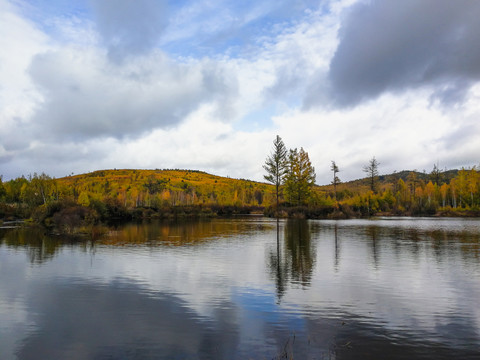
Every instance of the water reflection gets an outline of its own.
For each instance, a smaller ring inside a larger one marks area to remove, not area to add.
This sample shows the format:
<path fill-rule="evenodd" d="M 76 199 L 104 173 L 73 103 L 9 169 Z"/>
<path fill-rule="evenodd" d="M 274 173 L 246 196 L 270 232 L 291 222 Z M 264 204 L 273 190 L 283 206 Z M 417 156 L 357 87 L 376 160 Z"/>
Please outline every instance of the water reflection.
<path fill-rule="evenodd" d="M 339 224 L 335 223 L 334 228 L 334 237 L 335 243 L 334 266 L 335 272 L 339 272 L 338 271 L 340 263 L 340 244 L 338 234 L 338 225 Z"/>
<path fill-rule="evenodd" d="M 308 221 L 303 219 L 293 220 L 287 220 L 285 227 L 286 265 L 289 268 L 291 280 L 305 286 L 309 286 L 315 261 L 315 251 L 311 238 L 311 234 Z"/>
<path fill-rule="evenodd" d="M 322 221 L 252 219 L 216 219 L 207 221 L 173 222 L 156 222 L 118 227 L 94 242 L 52 238 L 34 229 L 18 229 L 0 233 L 0 359 L 124 358 L 243 359 L 283 358 L 358 359 L 480 359 L 480 263 L 479 259 L 480 221 L 447 220 L 382 220 Z"/>
<path fill-rule="evenodd" d="M 208 219 L 206 220 L 191 220 L 169 221 L 155 221 L 139 223 L 132 223 L 111 230 L 108 235 L 101 240 L 100 243 L 111 245 L 159 245 L 180 246 L 201 244 L 217 236 L 234 236 L 242 232 L 243 227 L 241 222 L 235 222 L 231 223 L 222 221 L 212 221 Z"/>
<path fill-rule="evenodd" d="M 4 244 L 9 247 L 19 249 L 26 249 L 30 263 L 39 265 L 52 259 L 55 257 L 62 247 L 75 246 L 86 248 L 90 248 L 89 242 L 83 241 L 78 241 L 71 238 L 56 237 L 48 236 L 44 229 L 35 227 L 31 228 L 25 227 L 20 227 L 0 232 L 0 245 Z"/>
<path fill-rule="evenodd" d="M 270 271 L 273 276 L 275 280 L 275 284 L 278 301 L 280 302 L 286 290 L 286 285 L 288 277 L 288 273 L 284 262 L 282 258 L 281 252 L 280 233 L 280 223 L 277 218 L 276 227 L 276 251 L 270 251 L 269 258 L 269 265 Z"/>
<path fill-rule="evenodd" d="M 371 250 L 373 262 L 375 269 L 379 268 L 378 267 L 379 255 L 378 256 L 377 240 L 379 233 L 379 227 L 377 226 L 367 226 L 366 229 L 366 236 L 370 241 L 369 240 L 369 245 Z"/>
<path fill-rule="evenodd" d="M 18 359 L 100 359 L 161 358 L 165 359 L 204 358 L 228 359 L 234 357 L 234 351 L 239 340 L 235 314 L 219 310 L 214 318 L 203 318 L 194 312 L 180 299 L 164 293 L 148 293 L 142 288 L 128 281 L 117 280 L 105 285 L 84 281 L 71 283 L 57 280 L 47 286 L 34 284 L 35 301 L 27 305 L 35 318 L 36 328 L 42 330 L 33 332 L 24 338 L 17 354 Z"/>
<path fill-rule="evenodd" d="M 269 262 L 270 272 L 274 275 L 278 300 L 281 301 L 282 297 L 286 290 L 288 282 L 295 284 L 299 284 L 305 287 L 309 287 L 315 262 L 315 248 L 311 238 L 311 231 L 308 220 L 302 219 L 289 219 L 281 223 L 277 220 L 276 233 L 276 252 L 271 251 L 269 257 Z M 281 228 L 283 228 L 283 243 L 282 245 L 280 234 Z"/>
<path fill-rule="evenodd" d="M 320 230 L 324 236 L 333 238 L 335 246 L 334 254 L 335 269 L 339 270 L 341 258 L 341 242 L 350 238 L 353 229 L 355 238 L 369 239 L 368 243 L 374 267 L 378 267 L 381 260 L 381 247 L 393 244 L 396 253 L 400 256 L 406 249 L 417 258 L 427 244 L 432 250 L 436 259 L 440 262 L 453 251 L 459 250 L 465 259 L 480 259 L 480 233 L 467 227 L 448 228 L 443 225 L 437 227 L 423 228 L 412 222 L 405 226 L 391 226 L 390 222 L 382 221 L 350 224 L 344 221 L 326 222 L 321 225 L 300 219 L 282 220 L 277 223 L 259 222 L 253 228 L 251 223 L 241 220 L 207 220 L 186 221 L 155 221 L 140 223 L 132 223 L 112 228 L 103 236 L 95 240 L 55 236 L 50 236 L 42 228 L 28 228 L 0 229 L 0 242 L 12 247 L 28 249 L 30 261 L 39 264 L 52 259 L 58 252 L 61 247 L 80 247 L 88 251 L 99 245 L 112 246 L 145 246 L 149 247 L 166 246 L 191 246 L 207 244 L 213 240 L 245 236 L 276 229 L 277 246 L 270 259 L 271 267 L 278 273 L 277 277 L 283 285 L 286 279 L 308 287 L 315 262 L 315 243 L 312 239 Z M 348 228 L 348 236 L 344 236 Z"/>
<path fill-rule="evenodd" d="M 22 227 L 7 229 L 0 229 L 0 245 L 4 244 L 10 247 L 27 249 L 31 264 L 40 264 L 52 259 L 58 254 L 62 247 L 71 247 L 80 248 L 86 251 L 94 253 L 97 247 L 101 246 L 128 247 L 157 247 L 162 246 L 175 247 L 205 245 L 214 240 L 242 236 L 271 229 L 271 225 L 260 222 L 253 227 L 241 219 L 235 221 L 221 219 L 217 220 L 206 219 L 202 220 L 151 221 L 113 226 L 102 236 L 94 240 L 84 237 L 52 236 L 43 229 L 38 227 Z"/>

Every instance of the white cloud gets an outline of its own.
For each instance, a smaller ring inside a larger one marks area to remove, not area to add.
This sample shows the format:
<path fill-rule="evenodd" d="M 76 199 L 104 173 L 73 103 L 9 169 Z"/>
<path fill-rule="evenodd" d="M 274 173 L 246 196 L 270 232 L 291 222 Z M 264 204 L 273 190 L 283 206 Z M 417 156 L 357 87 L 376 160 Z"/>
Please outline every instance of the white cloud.
<path fill-rule="evenodd" d="M 353 6 L 343 20 L 339 35 L 340 42 L 330 65 L 329 77 L 331 88 L 330 96 L 337 105 L 350 106 L 379 96 L 386 92 L 401 91 L 428 86 L 432 88 L 432 96 L 449 105 L 463 101 L 467 91 L 480 77 L 480 53 L 476 45 L 480 39 L 480 26 L 477 20 L 480 13 L 480 4 L 474 1 L 460 0 L 453 2 L 446 0 L 406 0 L 399 2 L 395 0 L 360 2 Z"/>
<path fill-rule="evenodd" d="M 94 137 L 134 137 L 146 131 L 162 127 L 174 126 L 199 105 L 214 100 L 220 93 L 228 95 L 230 83 L 226 84 L 221 71 L 213 72 L 208 61 L 193 61 L 186 64 L 176 63 L 158 51 L 147 57 L 137 58 L 121 65 L 113 64 L 107 61 L 103 53 L 95 49 L 81 52 L 75 49 L 63 48 L 58 50 L 38 55 L 33 59 L 30 72 L 39 89 L 44 95 L 44 100 L 34 117 L 40 128 L 39 136 L 43 136 L 46 129 L 51 136 L 60 136 L 77 140 Z"/>
<path fill-rule="evenodd" d="M 290 8 L 288 4 L 274 5 L 262 2 L 256 12 L 249 12 L 242 7 L 225 9 L 226 14 L 238 13 L 237 29 L 226 36 L 233 40 L 239 31 L 245 31 L 247 42 L 223 41 L 218 49 L 213 41 L 208 44 L 217 50 L 195 58 L 204 44 L 227 30 L 227 17 L 216 22 L 204 16 L 209 11 L 207 5 L 186 3 L 181 9 L 170 7 L 168 23 L 161 23 L 157 34 L 149 33 L 145 44 L 119 43 L 126 55 L 113 62 L 111 57 L 112 45 L 101 23 L 113 21 L 115 27 L 121 26 L 120 19 L 129 12 L 101 20 L 98 16 L 111 16 L 97 7 L 92 17 L 44 15 L 48 34 L 22 15 L 22 8 L 0 0 L 0 45 L 5 51 L 0 52 L 0 161 L 5 179 L 40 170 L 58 176 L 103 168 L 192 168 L 217 174 L 263 180 L 262 166 L 276 134 L 283 137 L 287 147 L 305 147 L 317 170 L 317 184 L 330 182 L 329 162 L 335 159 L 342 171 L 339 176 L 344 180 L 362 177 L 362 166 L 374 155 L 381 162 L 380 173 L 406 169 L 430 170 L 435 162 L 442 167 L 470 166 L 477 163 L 479 127 L 478 122 L 480 89 L 474 82 L 462 101 L 448 107 L 438 98 L 439 91 L 448 96 L 450 88 L 412 87 L 402 92 L 383 93 L 352 108 L 339 109 L 331 106 L 329 72 L 340 40 L 338 32 L 346 18 L 345 14 L 356 1 L 331 1 L 320 7 L 308 6 L 308 11 Z M 187 57 L 173 56 L 169 50 L 193 46 Z M 135 14 L 125 31 L 133 31 L 133 24 L 139 19 Z M 195 29 L 201 29 L 210 35 L 195 37 Z M 281 14 L 279 22 L 275 22 L 273 14 Z M 146 46 L 131 50 L 130 45 Z M 286 16 L 290 10 L 294 17 Z"/>
<path fill-rule="evenodd" d="M 32 56 L 48 46 L 48 38 L 31 23 L 16 13 L 15 8 L 6 2 L 0 1 L 0 121 L 0 143 L 8 155 L 14 150 L 25 145 L 28 140 L 25 137 L 30 117 L 34 112 L 34 105 L 40 96 L 33 85 L 26 71 Z M 5 157 L 5 151 L 0 157 L 0 163 Z"/>
<path fill-rule="evenodd" d="M 117 0 L 114 2 L 98 0 L 91 0 L 90 2 L 93 8 L 97 27 L 100 36 L 108 51 L 109 58 L 117 62 L 121 62 L 127 58 L 141 54 L 149 53 L 154 48 L 167 24 L 168 13 L 167 2 L 163 0 L 145 0 L 132 2 L 128 0 Z"/>
<path fill-rule="evenodd" d="M 416 91 L 399 96 L 386 95 L 373 102 L 366 103 L 350 110 L 313 110 L 306 112 L 298 110 L 275 118 L 279 133 L 284 135 L 284 140 L 288 147 L 303 147 L 308 151 L 317 173 L 317 183 L 325 184 L 330 182 L 331 175 L 329 171 L 330 161 L 335 160 L 341 171 L 340 178 L 344 180 L 350 180 L 363 177 L 362 168 L 374 155 L 380 163 L 380 173 L 384 174 L 402 170 L 413 169 L 430 171 L 437 162 L 442 167 L 454 168 L 460 166 L 459 161 L 465 166 L 475 165 L 476 161 L 473 157 L 468 158 L 467 154 L 478 154 L 480 150 L 478 126 L 473 124 L 472 110 L 480 116 L 480 107 L 475 110 L 463 108 L 451 113 L 445 112 L 442 107 L 430 106 L 428 92 L 423 94 Z M 455 128 L 464 129 L 468 122 L 474 127 L 466 135 L 473 137 L 466 141 L 454 141 L 460 136 L 455 134 Z"/>
<path fill-rule="evenodd" d="M 215 117 L 216 112 L 213 106 L 206 104 L 193 113 L 180 125 L 173 129 L 158 129 L 143 137 L 124 143 L 120 142 L 116 144 L 115 151 L 111 151 L 107 162 L 114 164 L 116 168 L 129 167 L 150 168 L 179 168 L 201 170 L 216 174 L 238 178 L 245 177 L 245 172 L 254 173 L 261 169 L 263 154 L 269 151 L 270 135 L 264 132 L 256 133 L 250 133 L 235 131 L 232 124 L 226 123 Z M 257 159 L 260 153 L 262 158 Z"/>

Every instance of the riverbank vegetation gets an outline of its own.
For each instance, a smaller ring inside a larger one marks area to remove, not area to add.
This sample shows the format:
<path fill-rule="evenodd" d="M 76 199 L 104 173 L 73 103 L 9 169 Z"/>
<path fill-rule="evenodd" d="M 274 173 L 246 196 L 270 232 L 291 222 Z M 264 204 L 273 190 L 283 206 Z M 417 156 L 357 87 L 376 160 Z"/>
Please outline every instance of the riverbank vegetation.
<path fill-rule="evenodd" d="M 442 171 L 435 164 L 431 172 L 406 171 L 385 175 L 379 175 L 379 162 L 373 157 L 363 169 L 368 176 L 358 180 L 342 183 L 340 177 L 342 167 L 333 160 L 331 164 L 332 183 L 324 186 L 315 185 L 315 172 L 307 152 L 302 148 L 287 151 L 280 137 L 275 139 L 273 154 L 268 157 L 264 167 L 268 183 L 212 175 L 201 171 L 183 170 L 106 170 L 55 179 L 45 174 L 35 174 L 6 181 L 0 181 L 0 220 L 29 219 L 44 226 L 54 232 L 73 234 L 78 233 L 93 233 L 101 231 L 101 225 L 113 221 L 152 218 L 207 217 L 241 214 L 263 213 L 268 216 L 315 218 L 348 218 L 380 215 L 437 216 L 480 216 L 480 176 L 476 167 L 467 169 Z"/>
<path fill-rule="evenodd" d="M 303 150 L 277 151 L 286 148 L 278 135 L 275 140 L 272 152 L 265 163 L 271 165 L 274 158 L 276 166 L 264 166 L 266 171 L 265 180 L 272 182 L 275 178 L 275 187 L 281 189 L 279 197 L 284 200 L 279 206 L 267 207 L 266 214 L 272 216 L 318 218 L 341 218 L 364 217 L 379 215 L 390 216 L 480 216 L 480 177 L 476 166 L 468 169 L 442 171 L 436 164 L 431 172 L 404 171 L 387 175 L 379 175 L 380 162 L 374 157 L 368 161 L 362 170 L 367 176 L 363 179 L 342 183 L 338 175 L 342 171 L 336 162 L 332 160 L 330 170 L 334 173 L 331 184 L 323 186 L 314 186 L 315 170 L 311 165 L 308 154 Z M 306 196 L 292 196 L 291 187 L 298 189 Z"/>
<path fill-rule="evenodd" d="M 199 171 L 183 170 L 103 170 L 85 174 L 55 179 L 45 174 L 36 174 L 26 177 L 21 177 L 0 183 L 0 219 L 31 219 L 34 223 L 39 223 L 54 231 L 65 233 L 87 232 L 99 224 L 115 221 L 149 218 L 208 217 L 238 214 L 262 213 L 265 207 L 271 205 L 274 197 L 270 185 L 247 180 L 216 176 Z"/>

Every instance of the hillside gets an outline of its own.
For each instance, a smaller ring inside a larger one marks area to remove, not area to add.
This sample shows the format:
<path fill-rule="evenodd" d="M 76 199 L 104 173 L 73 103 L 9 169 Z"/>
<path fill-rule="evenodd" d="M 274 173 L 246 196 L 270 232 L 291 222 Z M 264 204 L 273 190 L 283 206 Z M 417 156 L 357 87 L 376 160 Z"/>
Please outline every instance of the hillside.
<path fill-rule="evenodd" d="M 60 186 L 71 189 L 73 197 L 78 197 L 80 203 L 87 202 L 89 198 L 98 198 L 107 197 L 118 198 L 126 207 L 173 205 L 188 205 L 211 204 L 246 206 L 268 206 L 271 201 L 272 185 L 241 179 L 235 179 L 212 175 L 201 171 L 191 170 L 145 170 L 123 169 L 121 170 L 103 170 L 85 174 L 65 177 L 57 180 Z"/>
<path fill-rule="evenodd" d="M 64 196 L 71 196 L 81 205 L 89 206 L 93 203 L 114 201 L 127 209 L 151 208 L 160 211 L 180 206 L 202 206 L 218 213 L 218 207 L 257 208 L 270 208 L 275 202 L 273 185 L 247 180 L 226 178 L 199 171 L 185 170 L 105 170 L 57 179 L 58 186 Z M 323 217 L 338 210 L 352 216 L 372 215 L 377 213 L 392 214 L 435 214 L 438 209 L 447 207 L 467 209 L 475 209 L 480 201 L 480 186 L 477 169 L 465 170 L 461 169 L 429 174 L 407 170 L 377 177 L 375 183 L 375 191 L 371 192 L 370 179 L 364 178 L 339 184 L 335 193 L 333 185 L 315 186 L 313 192 L 305 205 L 309 206 L 307 217 Z M 283 206 L 288 215 L 296 209 Z"/>
<path fill-rule="evenodd" d="M 451 180 L 455 178 L 458 174 L 459 170 L 453 169 L 455 170 L 447 170 L 440 173 L 437 178 L 431 174 L 420 172 L 413 170 L 405 170 L 389 174 L 379 175 L 377 179 L 377 183 L 379 191 L 393 190 L 400 179 L 406 183 L 410 181 L 413 178 L 426 184 L 430 181 L 440 184 L 445 183 L 449 184 Z M 346 190 L 353 193 L 356 192 L 364 192 L 369 190 L 370 184 L 370 179 L 366 178 L 363 178 L 340 183 L 337 187 L 338 192 Z M 322 185 L 318 187 L 320 191 L 327 192 L 333 192 L 333 185 L 329 184 L 327 185 Z"/>
<path fill-rule="evenodd" d="M 267 215 L 279 214 L 286 217 L 329 218 L 344 218 L 376 215 L 425 215 L 480 216 L 480 176 L 475 167 L 471 169 L 451 170 L 436 174 L 428 174 L 411 171 L 404 171 L 377 177 L 372 192 L 370 180 L 366 178 L 338 184 L 336 193 L 333 185 L 315 186 L 306 199 L 300 203 L 287 203 L 280 193 L 280 209 L 276 209 L 275 189 L 273 185 L 254 181 L 217 176 L 200 171 L 190 170 L 145 170 L 127 169 L 102 170 L 84 174 L 54 179 L 45 174 L 17 178 L 0 184 L 0 219 L 31 218 L 39 223 L 72 229 L 77 227 L 70 224 L 93 224 L 114 219 L 191 216 L 211 216 L 265 211 Z"/>

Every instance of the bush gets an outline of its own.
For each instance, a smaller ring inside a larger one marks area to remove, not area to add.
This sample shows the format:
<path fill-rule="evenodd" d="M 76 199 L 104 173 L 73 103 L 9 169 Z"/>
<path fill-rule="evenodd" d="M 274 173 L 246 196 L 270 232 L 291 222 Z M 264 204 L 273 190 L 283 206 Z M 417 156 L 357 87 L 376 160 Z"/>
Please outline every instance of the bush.
<path fill-rule="evenodd" d="M 74 234 L 78 233 L 80 228 L 84 228 L 89 226 L 93 226 L 96 221 L 96 215 L 92 209 L 77 205 L 76 206 L 68 207 L 62 209 L 54 214 L 52 218 L 52 223 L 55 228 L 61 233 Z"/>
<path fill-rule="evenodd" d="M 97 216 L 101 219 L 106 219 L 108 215 L 107 207 L 104 202 L 101 201 L 97 199 L 92 198 L 90 201 L 89 207 L 96 212 Z"/>
<path fill-rule="evenodd" d="M 50 226 L 53 216 L 57 213 L 61 211 L 66 208 L 72 207 L 78 205 L 76 203 L 70 200 L 60 200 L 49 203 L 45 205 L 41 205 L 35 208 L 31 216 L 34 221 L 40 224 Z"/>
<path fill-rule="evenodd" d="M 8 204 L 0 203 L 0 219 L 12 220 L 16 218 L 25 218 L 29 216 L 26 216 L 25 208 L 18 204 Z"/>
<path fill-rule="evenodd" d="M 131 219 L 132 216 L 130 214 L 127 210 L 123 203 L 118 199 L 116 198 L 106 198 L 104 199 L 104 203 L 106 210 L 106 219 L 112 220 L 127 219 Z"/>

